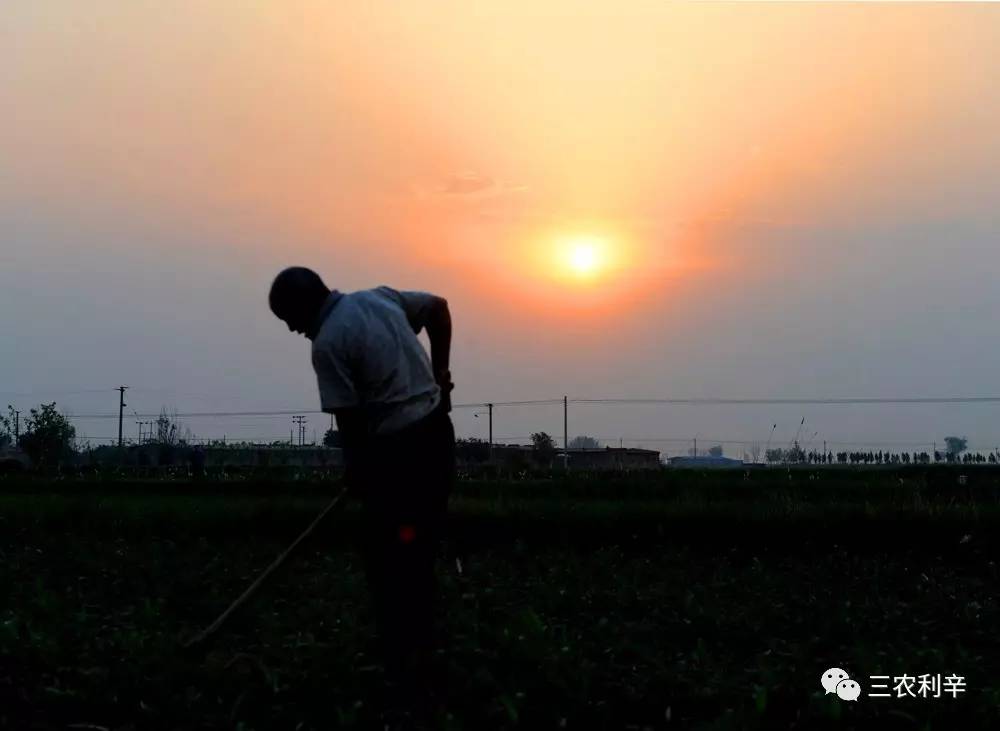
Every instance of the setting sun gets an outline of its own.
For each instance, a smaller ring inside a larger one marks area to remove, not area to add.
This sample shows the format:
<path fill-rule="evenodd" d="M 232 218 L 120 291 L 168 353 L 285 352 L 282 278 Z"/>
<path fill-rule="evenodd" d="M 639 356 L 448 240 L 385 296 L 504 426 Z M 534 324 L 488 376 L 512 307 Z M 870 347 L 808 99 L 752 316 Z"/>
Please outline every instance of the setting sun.
<path fill-rule="evenodd" d="M 565 241 L 561 247 L 561 254 L 562 266 L 575 276 L 581 278 L 590 278 L 596 276 L 606 267 L 608 256 L 606 241 L 595 237 L 573 237 Z"/>
<path fill-rule="evenodd" d="M 573 270 L 577 273 L 583 275 L 591 274 L 598 268 L 599 262 L 598 252 L 596 248 L 592 243 L 586 242 L 581 242 L 574 245 L 570 255 L 571 256 L 570 263 Z"/>

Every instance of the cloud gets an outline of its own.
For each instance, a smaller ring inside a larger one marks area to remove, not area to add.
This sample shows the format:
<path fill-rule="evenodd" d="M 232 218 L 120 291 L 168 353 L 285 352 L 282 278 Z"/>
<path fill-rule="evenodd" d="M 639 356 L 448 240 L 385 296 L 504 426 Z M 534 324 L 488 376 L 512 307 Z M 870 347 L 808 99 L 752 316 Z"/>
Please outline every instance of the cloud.
<path fill-rule="evenodd" d="M 467 195 L 481 193 L 491 190 L 496 187 L 496 183 L 491 177 L 472 172 L 464 172 L 451 175 L 446 181 L 442 192 L 449 195 Z"/>

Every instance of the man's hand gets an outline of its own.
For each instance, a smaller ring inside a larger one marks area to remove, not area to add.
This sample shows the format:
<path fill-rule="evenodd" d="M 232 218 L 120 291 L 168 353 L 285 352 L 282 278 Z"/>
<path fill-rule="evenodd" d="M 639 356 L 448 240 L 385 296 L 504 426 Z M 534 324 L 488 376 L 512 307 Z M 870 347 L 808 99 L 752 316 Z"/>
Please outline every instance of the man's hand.
<path fill-rule="evenodd" d="M 345 466 L 344 481 L 350 489 L 350 494 L 356 497 L 360 495 L 363 490 L 365 475 L 367 455 L 367 427 L 364 415 L 360 408 L 334 409 L 334 411 L 341 440 L 341 447 Z"/>
<path fill-rule="evenodd" d="M 450 412 L 452 408 L 451 403 L 451 392 L 454 388 L 454 384 L 451 380 L 451 375 L 449 370 L 445 369 L 440 371 L 435 371 L 435 380 L 441 390 L 441 397 L 442 405 L 446 412 Z"/>
<path fill-rule="evenodd" d="M 452 325 L 447 301 L 443 298 L 435 297 L 432 305 L 428 309 L 426 326 L 431 348 L 431 362 L 435 380 L 441 390 L 442 405 L 446 413 L 451 411 L 451 392 L 454 387 L 449 368 Z"/>

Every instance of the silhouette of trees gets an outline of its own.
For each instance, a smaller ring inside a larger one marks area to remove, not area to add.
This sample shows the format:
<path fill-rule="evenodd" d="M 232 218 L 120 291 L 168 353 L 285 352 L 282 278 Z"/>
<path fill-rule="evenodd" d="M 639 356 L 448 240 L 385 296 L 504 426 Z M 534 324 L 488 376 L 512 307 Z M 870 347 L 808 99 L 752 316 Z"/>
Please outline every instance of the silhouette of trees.
<path fill-rule="evenodd" d="M 483 463 L 488 461 L 490 456 L 490 446 L 488 442 L 484 440 L 476 438 L 464 438 L 456 440 L 456 456 L 463 461 L 475 463 Z"/>
<path fill-rule="evenodd" d="M 958 458 L 960 454 L 966 451 L 968 444 L 966 437 L 949 436 L 945 437 L 946 453 L 948 457 L 948 461 L 952 461 Z"/>
<path fill-rule="evenodd" d="M 73 441 L 77 432 L 67 418 L 56 409 L 56 402 L 51 402 L 31 409 L 28 417 L 23 420 L 23 428 L 19 444 L 35 466 L 42 468 L 51 467 L 71 458 L 73 454 Z M 4 424 L 5 431 L 10 433 L 12 426 L 10 417 L 0 417 Z"/>
<path fill-rule="evenodd" d="M 600 444 L 598 440 L 589 436 L 581 435 L 573 438 L 569 443 L 569 449 L 600 449 Z"/>
<path fill-rule="evenodd" d="M 555 455 L 555 443 L 552 437 L 543 431 L 531 434 L 532 446 L 535 459 L 540 465 L 550 465 Z"/>
<path fill-rule="evenodd" d="M 12 406 L 8 404 L 8 417 L 0 416 L 0 448 L 6 447 L 12 444 L 14 440 L 13 426 L 15 418 L 15 413 Z"/>

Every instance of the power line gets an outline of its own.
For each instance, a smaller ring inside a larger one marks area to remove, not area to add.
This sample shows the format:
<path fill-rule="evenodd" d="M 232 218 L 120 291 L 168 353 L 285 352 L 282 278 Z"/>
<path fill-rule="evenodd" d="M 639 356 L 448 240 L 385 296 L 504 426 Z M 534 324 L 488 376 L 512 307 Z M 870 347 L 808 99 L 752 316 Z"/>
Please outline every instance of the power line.
<path fill-rule="evenodd" d="M 712 398 L 656 398 L 634 399 L 569 399 L 570 403 L 581 404 L 645 404 L 649 405 L 660 404 L 687 405 L 857 405 L 874 404 L 895 405 L 918 404 L 955 404 L 1000 403 L 1000 396 L 988 396 L 984 397 L 932 397 L 898 398 L 867 397 L 853 398 L 770 398 L 748 399 Z"/>
<path fill-rule="evenodd" d="M 169 416 L 178 418 L 211 418 L 234 417 L 288 417 L 300 415 L 321 414 L 326 413 L 320 410 L 306 408 L 304 409 L 286 409 L 270 411 L 229 411 L 207 412 L 178 412 Z M 562 404 L 564 399 L 560 399 L 492 402 L 492 406 L 550 405 Z M 92 413 L 88 414 L 69 414 L 67 418 L 78 419 L 88 419 L 117 418 L 117 414 L 103 413 Z M 487 407 L 491 405 L 486 402 L 476 403 L 453 404 L 452 409 L 465 409 Z M 161 414 L 157 413 L 138 413 L 139 417 L 157 417 Z"/>
<path fill-rule="evenodd" d="M 707 398 L 587 399 L 568 399 L 568 403 L 583 405 L 601 404 L 606 405 L 887 405 L 984 404 L 1000 403 L 1000 395 L 979 397 L 852 398 L 750 399 Z M 303 414 L 320 414 L 325 412 L 315 409 L 281 409 L 283 410 L 191 412 L 180 412 L 171 415 L 180 418 L 263 417 L 285 417 Z M 492 406 L 553 405 L 562 404 L 564 399 L 543 399 L 503 402 L 492 402 Z M 83 419 L 118 418 L 115 413 L 71 414 L 70 418 Z M 471 402 L 453 405 L 453 409 L 486 408 L 490 402 Z M 160 413 L 140 413 L 139 417 L 158 417 Z"/>

